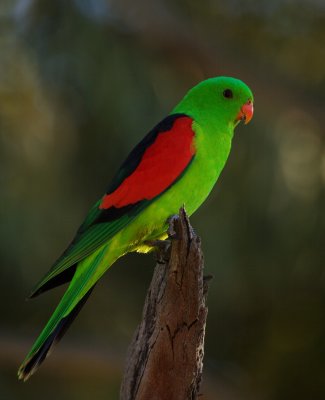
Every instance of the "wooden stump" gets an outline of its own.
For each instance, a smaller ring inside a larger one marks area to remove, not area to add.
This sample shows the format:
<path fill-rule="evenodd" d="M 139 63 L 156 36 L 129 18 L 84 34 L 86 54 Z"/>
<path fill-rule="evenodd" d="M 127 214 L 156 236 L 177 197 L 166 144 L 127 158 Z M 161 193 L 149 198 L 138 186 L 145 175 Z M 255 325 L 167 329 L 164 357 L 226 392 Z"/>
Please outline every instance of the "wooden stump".
<path fill-rule="evenodd" d="M 120 395 L 120 400 L 177 400 L 194 399 L 198 397 L 203 365 L 205 328 L 207 315 L 206 299 L 207 289 L 206 281 L 203 277 L 203 257 L 199 238 L 192 229 L 184 208 L 181 208 L 179 215 L 172 218 L 170 223 L 169 234 L 170 246 L 160 251 L 159 257 L 145 302 L 142 320 L 136 331 L 129 349 L 126 364 Z"/>

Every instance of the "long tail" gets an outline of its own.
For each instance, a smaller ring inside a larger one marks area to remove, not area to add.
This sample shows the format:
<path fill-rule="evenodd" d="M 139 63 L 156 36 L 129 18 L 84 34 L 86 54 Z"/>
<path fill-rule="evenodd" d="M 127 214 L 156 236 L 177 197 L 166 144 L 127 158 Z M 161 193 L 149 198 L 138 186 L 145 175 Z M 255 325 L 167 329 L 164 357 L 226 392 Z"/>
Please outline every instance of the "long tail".
<path fill-rule="evenodd" d="M 50 353 L 54 345 L 58 343 L 65 333 L 87 300 L 92 291 L 95 284 L 106 269 L 103 265 L 103 258 L 106 251 L 105 247 L 100 249 L 79 263 L 74 276 L 68 288 L 47 324 L 35 342 L 33 346 L 20 367 L 18 371 L 18 378 L 26 381 L 38 368 L 45 359 Z"/>
<path fill-rule="evenodd" d="M 44 329 L 18 371 L 18 378 L 25 381 L 35 372 L 45 359 L 51 352 L 54 346 L 59 342 L 66 332 L 78 314 L 82 307 L 86 302 L 92 290 L 91 288 L 82 299 L 72 310 L 68 315 L 58 320 L 58 322 L 53 324 L 54 314 Z M 51 330 L 51 326 L 55 325 L 55 328 Z"/>

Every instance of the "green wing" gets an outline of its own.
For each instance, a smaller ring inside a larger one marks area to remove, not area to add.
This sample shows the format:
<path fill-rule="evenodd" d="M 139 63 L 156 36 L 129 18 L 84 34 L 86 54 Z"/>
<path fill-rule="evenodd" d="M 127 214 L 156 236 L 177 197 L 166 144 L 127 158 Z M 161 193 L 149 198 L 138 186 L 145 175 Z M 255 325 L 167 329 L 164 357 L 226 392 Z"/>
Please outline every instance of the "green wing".
<path fill-rule="evenodd" d="M 70 281 L 76 269 L 72 268 L 69 272 L 65 273 L 69 268 L 74 266 L 80 261 L 89 255 L 106 242 L 135 218 L 141 210 L 145 208 L 152 201 L 144 201 L 133 207 L 133 208 L 131 213 L 126 213 L 116 220 L 109 222 L 92 225 L 87 229 L 78 231 L 73 241 L 40 282 L 35 287 L 32 291 L 29 297 L 32 298 L 43 292 L 68 281 Z M 93 209 L 89 212 L 93 215 L 97 215 L 96 211 Z M 90 220 L 90 216 L 87 216 L 85 223 Z M 81 228 L 84 228 L 84 223 Z"/>
<path fill-rule="evenodd" d="M 155 198 L 149 200 L 143 199 L 119 208 L 113 206 L 107 209 L 102 209 L 99 207 L 103 199 L 101 199 L 91 208 L 85 220 L 78 230 L 75 237 L 71 243 L 45 276 L 36 286 L 32 291 L 29 297 L 32 298 L 45 291 L 71 280 L 75 272 L 76 264 L 83 259 L 88 256 L 136 218 L 136 216 L 150 204 Z M 134 149 L 120 168 L 108 189 L 106 195 L 114 192 L 124 181 L 128 177 L 135 171 L 147 149 L 154 144 L 159 133 L 172 132 L 174 123 L 181 117 L 190 118 L 182 114 L 174 114 L 167 117 L 152 130 Z M 177 179 L 170 183 L 175 183 Z"/>

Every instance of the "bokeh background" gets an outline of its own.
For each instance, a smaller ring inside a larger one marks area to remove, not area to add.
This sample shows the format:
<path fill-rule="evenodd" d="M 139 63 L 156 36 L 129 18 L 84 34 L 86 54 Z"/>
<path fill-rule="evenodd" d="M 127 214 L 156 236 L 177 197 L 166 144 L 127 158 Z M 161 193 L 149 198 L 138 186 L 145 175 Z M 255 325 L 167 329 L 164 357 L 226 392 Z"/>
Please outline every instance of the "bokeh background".
<path fill-rule="evenodd" d="M 56 350 L 32 379 L 25 384 L 16 380 L 17 367 L 56 305 L 65 288 L 58 289 L 27 303 L 23 299 L 68 243 L 91 204 L 101 195 L 121 162 L 142 136 L 167 114 L 189 88 L 204 78 L 221 74 L 239 77 L 251 87 L 255 95 L 255 116 L 250 125 L 237 128 L 231 156 L 218 184 L 204 205 L 190 220 L 202 238 L 207 272 L 214 275 L 208 298 L 209 309 L 202 399 L 233 400 L 325 399 L 325 393 L 325 195 L 324 97 L 325 87 L 325 3 L 321 0 L 231 0 L 227 1 L 165 0 L 1 0 L 0 5 L 0 294 L 0 399 L 117 399 L 127 346 L 141 317 L 142 307 L 155 262 L 152 256 L 130 255 L 117 262 L 96 288 L 88 303 Z"/>

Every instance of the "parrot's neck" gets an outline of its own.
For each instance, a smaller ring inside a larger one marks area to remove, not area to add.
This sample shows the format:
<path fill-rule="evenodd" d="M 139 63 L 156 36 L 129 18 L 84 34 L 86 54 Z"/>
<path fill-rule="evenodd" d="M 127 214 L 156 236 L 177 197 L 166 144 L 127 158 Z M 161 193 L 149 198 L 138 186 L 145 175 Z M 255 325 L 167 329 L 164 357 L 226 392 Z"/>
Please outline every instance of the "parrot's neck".
<path fill-rule="evenodd" d="M 178 104 L 173 110 L 172 113 L 183 113 L 194 119 L 192 127 L 195 133 L 195 138 L 196 158 L 205 162 L 211 170 L 212 174 L 216 180 L 223 168 L 231 150 L 231 145 L 234 132 L 235 124 L 233 121 L 228 122 L 226 116 L 216 110 L 214 113 L 203 107 L 199 109 L 192 107 L 187 107 L 186 99 L 182 103 Z"/>
<path fill-rule="evenodd" d="M 224 153 L 223 150 L 230 152 L 231 143 L 233 136 L 233 128 L 229 126 L 221 126 L 216 122 L 214 125 L 212 120 L 205 124 L 204 121 L 196 121 L 192 124 L 196 133 L 196 140 L 203 144 L 204 142 L 204 147 L 207 147 L 207 150 L 211 150 L 213 152 L 220 152 Z"/>
<path fill-rule="evenodd" d="M 195 138 L 196 158 L 205 170 L 205 179 L 211 180 L 212 186 L 218 178 L 228 158 L 231 148 L 233 133 L 233 129 L 230 127 L 221 127 L 217 124 L 207 123 L 206 124 L 195 121 L 193 124 L 193 128 L 195 132 Z"/>

